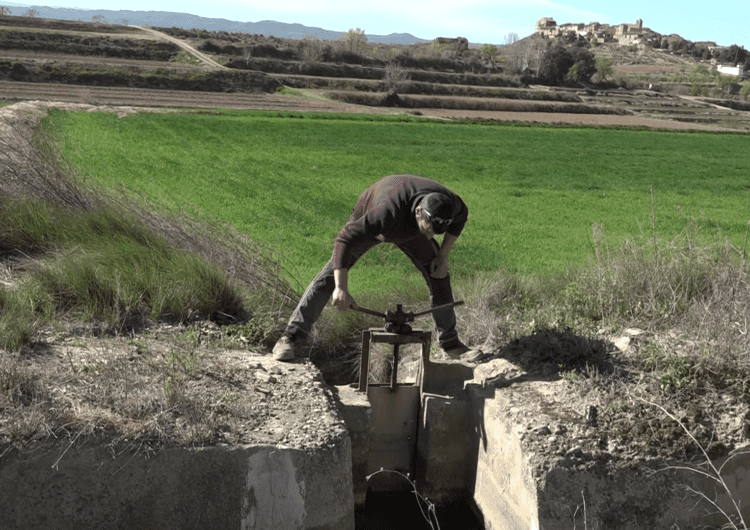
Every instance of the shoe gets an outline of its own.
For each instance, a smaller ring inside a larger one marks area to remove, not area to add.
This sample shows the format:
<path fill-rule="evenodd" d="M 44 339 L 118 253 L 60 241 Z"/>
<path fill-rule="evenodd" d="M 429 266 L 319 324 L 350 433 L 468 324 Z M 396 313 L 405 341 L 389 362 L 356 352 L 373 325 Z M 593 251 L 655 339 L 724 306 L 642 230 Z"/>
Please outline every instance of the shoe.
<path fill-rule="evenodd" d="M 443 352 L 449 359 L 460 360 L 468 362 L 477 362 L 484 357 L 484 353 L 479 349 L 473 349 L 460 342 L 457 345 L 449 348 L 443 348 Z"/>
<path fill-rule="evenodd" d="M 291 361 L 295 359 L 294 339 L 291 337 L 285 334 L 277 341 L 273 349 L 273 359 L 279 361 Z"/>

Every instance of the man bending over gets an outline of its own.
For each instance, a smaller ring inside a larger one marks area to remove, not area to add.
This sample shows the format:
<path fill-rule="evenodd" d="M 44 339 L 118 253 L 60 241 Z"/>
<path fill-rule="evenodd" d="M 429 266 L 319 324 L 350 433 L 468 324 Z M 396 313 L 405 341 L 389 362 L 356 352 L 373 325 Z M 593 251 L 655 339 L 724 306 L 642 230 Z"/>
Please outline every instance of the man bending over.
<path fill-rule="evenodd" d="M 348 290 L 348 272 L 361 256 L 379 243 L 393 243 L 407 255 L 424 277 L 430 290 L 432 307 L 454 303 L 450 281 L 448 257 L 468 218 L 468 208 L 460 197 L 444 186 L 427 178 L 411 175 L 391 175 L 383 178 L 366 189 L 359 198 L 348 221 L 335 238 L 332 257 L 308 287 L 291 316 L 284 333 L 273 348 L 274 360 L 289 361 L 295 359 L 295 345 L 307 336 L 331 297 L 333 305 L 341 311 L 358 307 Z M 439 343 L 446 355 L 455 359 L 475 360 L 483 356 L 481 351 L 471 349 L 460 341 L 456 329 L 456 319 L 453 307 L 433 311 L 433 318 L 439 334 Z M 441 245 L 433 237 L 444 233 Z"/>

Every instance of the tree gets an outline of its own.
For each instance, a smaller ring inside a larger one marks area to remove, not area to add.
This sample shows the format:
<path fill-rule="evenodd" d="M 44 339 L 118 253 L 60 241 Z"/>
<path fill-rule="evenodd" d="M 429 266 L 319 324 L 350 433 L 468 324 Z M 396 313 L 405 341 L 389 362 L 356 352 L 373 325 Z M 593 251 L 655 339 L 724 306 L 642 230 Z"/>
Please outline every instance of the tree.
<path fill-rule="evenodd" d="M 496 59 L 499 51 L 496 45 L 489 44 L 485 44 L 481 49 L 482 55 L 487 56 L 490 60 L 493 70 L 495 67 Z"/>
<path fill-rule="evenodd" d="M 0 6 L 0 16 L 10 16 L 11 14 L 10 8 L 4 6 Z"/>
<path fill-rule="evenodd" d="M 575 63 L 572 54 L 564 46 L 558 45 L 548 47 L 541 59 L 539 71 L 539 77 L 549 84 L 554 85 L 560 84 L 565 78 Z"/>
<path fill-rule="evenodd" d="M 599 56 L 595 58 L 596 65 L 597 71 L 599 75 L 600 80 L 603 81 L 608 77 L 613 74 L 612 62 L 612 58 Z"/>
<path fill-rule="evenodd" d="M 514 32 L 509 32 L 505 37 L 504 43 L 506 46 L 509 45 L 513 44 L 519 40 L 519 38 L 518 34 Z"/>
<path fill-rule="evenodd" d="M 389 95 L 391 94 L 395 94 L 400 91 L 409 79 L 408 72 L 400 66 L 395 61 L 389 61 L 384 70 L 383 82 Z"/>
<path fill-rule="evenodd" d="M 92 17 L 92 21 L 98 23 L 104 23 L 106 19 L 105 18 L 103 15 L 96 15 Z"/>
<path fill-rule="evenodd" d="M 575 70 L 575 75 L 569 75 L 579 83 L 588 82 L 597 71 L 597 67 L 594 57 L 588 49 L 580 47 L 577 47 L 572 50 L 571 56 L 574 62 Z"/>
<path fill-rule="evenodd" d="M 750 58 L 750 53 L 742 47 L 735 44 L 727 48 L 722 49 L 718 56 L 718 61 L 724 64 L 732 64 L 730 65 L 745 64 Z"/>
<path fill-rule="evenodd" d="M 37 10 L 32 8 L 33 9 L 29 9 L 26 13 L 25 11 L 24 16 L 31 17 L 36 17 L 39 13 Z"/>
<path fill-rule="evenodd" d="M 355 53 L 359 53 L 361 46 L 362 48 L 367 40 L 364 30 L 357 28 L 355 29 L 350 29 L 342 38 L 349 43 L 350 52 Z"/>

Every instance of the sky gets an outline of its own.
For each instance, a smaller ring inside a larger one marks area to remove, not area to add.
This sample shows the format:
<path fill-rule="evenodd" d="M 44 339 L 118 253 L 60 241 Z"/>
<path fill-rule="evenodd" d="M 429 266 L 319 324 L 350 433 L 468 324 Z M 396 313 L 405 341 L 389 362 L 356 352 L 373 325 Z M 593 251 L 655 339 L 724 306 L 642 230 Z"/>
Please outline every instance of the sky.
<path fill-rule="evenodd" d="M 552 17 L 558 24 L 598 22 L 604 24 L 617 25 L 643 19 L 643 26 L 663 35 L 677 34 L 691 41 L 712 41 L 722 46 L 737 44 L 750 50 L 750 8 L 745 0 L 715 0 L 711 2 L 697 2 L 689 0 L 635 0 L 604 2 L 600 0 L 453 0 L 372 0 L 365 2 L 357 0 L 211 0 L 183 0 L 179 2 L 167 0 L 51 0 L 47 3 L 38 2 L 33 4 L 55 7 L 149 11 L 174 11 L 212 18 L 222 18 L 242 22 L 258 22 L 264 20 L 301 24 L 336 31 L 359 28 L 371 35 L 387 35 L 393 33 L 408 33 L 423 39 L 431 40 L 437 37 L 464 37 L 473 43 L 503 44 L 507 35 L 514 33 L 523 38 L 534 32 L 537 20 L 544 17 Z M 0 0 L 0 5 L 19 5 L 33 2 L 6 2 Z"/>

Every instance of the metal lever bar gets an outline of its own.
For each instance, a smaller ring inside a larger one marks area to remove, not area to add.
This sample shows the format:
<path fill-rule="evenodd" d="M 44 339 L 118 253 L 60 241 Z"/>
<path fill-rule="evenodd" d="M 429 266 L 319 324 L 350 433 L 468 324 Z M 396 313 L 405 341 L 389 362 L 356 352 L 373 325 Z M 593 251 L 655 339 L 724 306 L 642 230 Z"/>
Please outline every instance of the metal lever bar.
<path fill-rule="evenodd" d="M 456 301 L 458 302 L 449 303 L 438 306 L 433 307 L 427 310 L 412 314 L 414 318 L 419 317 L 438 310 L 445 309 L 456 306 L 463 305 L 465 301 Z"/>
<path fill-rule="evenodd" d="M 406 321 L 411 321 L 415 318 L 426 315 L 435 311 L 452 307 L 463 305 L 464 301 L 456 301 L 458 302 L 449 303 L 438 306 L 416 313 L 403 313 L 403 317 L 405 317 Z M 382 318 L 388 320 L 388 316 L 383 313 L 364 308 L 360 306 L 350 306 L 350 309 Z"/>
<path fill-rule="evenodd" d="M 378 312 L 374 311 L 358 306 L 350 306 L 350 309 L 375 316 L 377 316 L 385 319 L 386 315 L 383 313 Z"/>

